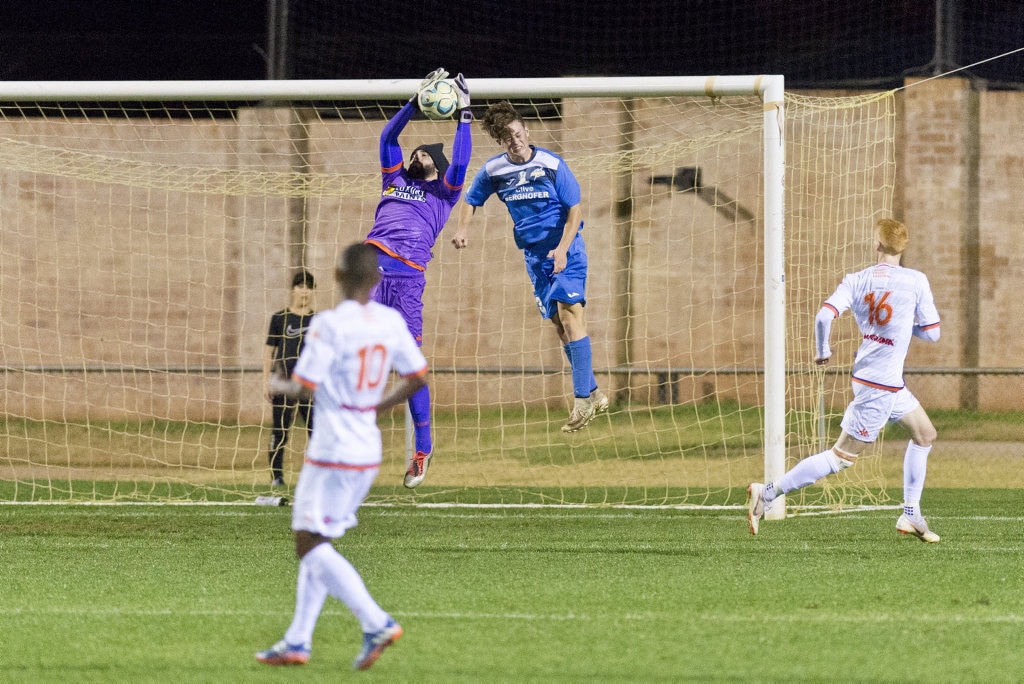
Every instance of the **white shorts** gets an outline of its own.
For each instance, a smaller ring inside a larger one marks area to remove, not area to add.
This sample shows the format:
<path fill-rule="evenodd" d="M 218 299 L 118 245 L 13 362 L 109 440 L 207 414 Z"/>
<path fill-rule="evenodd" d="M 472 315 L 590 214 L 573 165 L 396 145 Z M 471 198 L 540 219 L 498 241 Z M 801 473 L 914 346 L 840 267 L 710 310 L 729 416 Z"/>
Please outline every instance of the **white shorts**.
<path fill-rule="evenodd" d="M 889 421 L 897 422 L 920 405 L 916 397 L 905 387 L 895 392 L 872 387 L 854 382 L 853 387 L 853 400 L 846 409 L 841 425 L 843 430 L 860 441 L 874 442 Z"/>
<path fill-rule="evenodd" d="M 308 531 L 330 538 L 341 537 L 346 530 L 357 525 L 356 512 L 366 497 L 379 470 L 379 466 L 370 468 L 323 467 L 306 462 L 303 466 L 295 490 L 292 511 L 292 529 Z"/>

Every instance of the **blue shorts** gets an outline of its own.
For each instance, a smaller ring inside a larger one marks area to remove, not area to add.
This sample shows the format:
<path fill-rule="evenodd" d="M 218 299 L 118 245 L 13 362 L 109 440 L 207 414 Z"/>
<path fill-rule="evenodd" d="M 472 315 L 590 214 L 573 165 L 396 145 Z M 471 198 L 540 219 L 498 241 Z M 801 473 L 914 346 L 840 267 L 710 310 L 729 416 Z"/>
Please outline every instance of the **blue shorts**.
<path fill-rule="evenodd" d="M 537 305 L 542 317 L 546 319 L 551 318 L 557 311 L 557 302 L 586 305 L 585 290 L 587 275 L 587 254 L 582 236 L 578 233 L 568 249 L 566 269 L 557 274 L 553 274 L 554 260 L 547 256 L 549 250 L 542 252 L 523 251 L 527 273 L 531 280 Z"/>

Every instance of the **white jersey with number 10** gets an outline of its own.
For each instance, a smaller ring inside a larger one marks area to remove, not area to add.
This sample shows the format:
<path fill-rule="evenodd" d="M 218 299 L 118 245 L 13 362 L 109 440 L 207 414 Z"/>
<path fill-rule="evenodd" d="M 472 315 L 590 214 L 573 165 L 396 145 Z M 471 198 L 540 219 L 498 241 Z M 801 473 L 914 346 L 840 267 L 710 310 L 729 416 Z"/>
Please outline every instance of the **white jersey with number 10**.
<path fill-rule="evenodd" d="M 305 345 L 295 369 L 294 378 L 314 390 L 314 428 L 305 455 L 312 461 L 359 466 L 378 464 L 382 461 L 382 443 L 376 408 L 382 398 L 392 369 L 404 377 L 426 374 L 427 362 L 408 330 L 406 323 L 397 311 L 372 301 L 365 305 L 347 299 L 333 309 L 318 313 L 312 321 Z"/>

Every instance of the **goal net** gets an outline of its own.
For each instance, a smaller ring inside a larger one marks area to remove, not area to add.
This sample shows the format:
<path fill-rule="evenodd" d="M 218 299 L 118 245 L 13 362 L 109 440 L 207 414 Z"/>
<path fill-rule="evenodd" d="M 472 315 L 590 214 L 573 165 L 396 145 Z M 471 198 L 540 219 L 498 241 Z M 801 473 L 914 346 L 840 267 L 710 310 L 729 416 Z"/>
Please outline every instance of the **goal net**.
<path fill-rule="evenodd" d="M 426 275 L 423 348 L 432 368 L 434 458 L 426 482 L 413 492 L 401 487 L 408 433 L 402 411 L 380 416 L 387 456 L 372 496 L 382 501 L 629 505 L 739 505 L 747 482 L 774 475 L 837 435 L 835 423 L 848 398 L 847 365 L 824 372 L 813 366 L 812 319 L 820 303 L 842 276 L 870 259 L 873 220 L 892 211 L 895 171 L 893 94 L 782 94 L 780 77 L 471 80 L 475 111 L 507 98 L 526 116 L 532 142 L 563 155 L 581 183 L 589 264 L 586 314 L 598 381 L 612 400 L 611 409 L 578 434 L 561 433 L 573 395 L 567 362 L 552 325 L 539 316 L 507 213 L 496 199 L 482 207 L 464 251 L 449 245 L 454 217 L 438 240 Z M 294 271 L 306 267 L 317 279 L 314 307 L 321 311 L 337 302 L 331 271 L 340 248 L 367 235 L 381 190 L 377 146 L 383 125 L 419 83 L 413 80 L 0 84 L 0 500 L 224 501 L 289 491 L 300 467 L 307 434 L 299 421 L 290 429 L 285 461 L 288 490 L 270 489 L 270 406 L 264 397 L 261 363 L 271 314 L 286 307 Z M 884 495 L 882 478 L 868 457 L 846 478 L 796 496 L 791 505 L 844 505 Z M 449 152 L 456 124 L 415 119 L 399 138 L 406 156 L 419 144 L 443 141 Z M 499 148 L 475 126 L 470 178 Z M 852 361 L 853 331 L 835 332 L 836 359 Z"/>

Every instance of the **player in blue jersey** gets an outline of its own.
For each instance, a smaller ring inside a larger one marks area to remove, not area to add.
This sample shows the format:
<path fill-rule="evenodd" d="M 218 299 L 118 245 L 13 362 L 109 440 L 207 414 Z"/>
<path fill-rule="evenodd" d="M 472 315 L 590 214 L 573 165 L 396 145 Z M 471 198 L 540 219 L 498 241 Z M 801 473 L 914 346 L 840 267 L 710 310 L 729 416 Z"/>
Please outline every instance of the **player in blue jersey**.
<path fill-rule="evenodd" d="M 488 160 L 467 189 L 452 242 L 458 250 L 467 247 L 467 230 L 476 210 L 494 193 L 505 203 L 512 219 L 515 244 L 523 251 L 527 271 L 541 315 L 554 324 L 571 367 L 574 401 L 568 420 L 562 428 L 563 432 L 575 432 L 589 424 L 596 414 L 608 409 L 608 399 L 598 388 L 593 372 L 591 345 L 584 317 L 587 256 L 581 232 L 583 225 L 579 183 L 564 160 L 552 151 L 529 145 L 529 131 L 520 115 L 508 101 L 492 104 L 481 119 L 481 127 L 505 149 L 503 153 Z"/>
<path fill-rule="evenodd" d="M 461 193 L 472 150 L 470 98 L 464 77 L 460 74 L 455 78 L 459 111 L 451 164 L 445 156 L 442 143 L 422 145 L 412 150 L 407 168 L 398 138 L 417 110 L 415 94 L 385 126 L 381 134 L 379 151 L 382 176 L 382 195 L 376 210 L 374 223 L 364 242 L 377 248 L 379 265 L 382 278 L 373 295 L 374 300 L 396 309 L 401 313 L 418 345 L 422 346 L 423 300 L 426 266 L 433 256 L 432 249 Z M 404 486 L 414 488 L 424 480 L 432 455 L 429 388 L 425 386 L 408 400 L 415 431 L 415 453 L 407 460 Z M 449 76 L 443 69 L 437 69 L 426 77 L 419 90 Z"/>
<path fill-rule="evenodd" d="M 892 219 L 881 219 L 876 226 L 877 263 L 872 266 L 846 276 L 831 296 L 824 302 L 815 319 L 816 364 L 827 364 L 832 356 L 829 337 L 833 320 L 851 309 L 862 337 L 852 368 L 853 401 L 847 407 L 841 425 L 843 431 L 832 448 L 804 459 L 774 482 L 751 484 L 748 489 L 748 521 L 751 534 L 758 534 L 760 519 L 776 497 L 809 485 L 820 479 L 854 465 L 859 455 L 875 440 L 888 422 L 900 422 L 909 432 L 911 438 L 904 454 L 904 506 L 896 524 L 897 531 L 931 543 L 939 542 L 940 537 L 930 530 L 920 508 L 928 456 L 937 433 L 925 410 L 904 383 L 902 370 L 912 337 L 934 342 L 940 338 L 940 321 L 927 277 L 921 272 L 901 266 L 901 257 L 909 239 L 906 226 Z"/>

